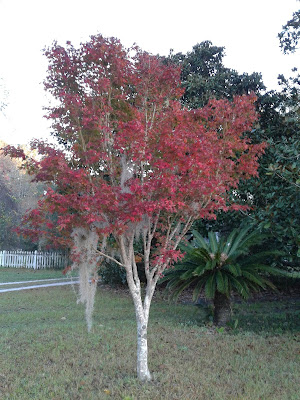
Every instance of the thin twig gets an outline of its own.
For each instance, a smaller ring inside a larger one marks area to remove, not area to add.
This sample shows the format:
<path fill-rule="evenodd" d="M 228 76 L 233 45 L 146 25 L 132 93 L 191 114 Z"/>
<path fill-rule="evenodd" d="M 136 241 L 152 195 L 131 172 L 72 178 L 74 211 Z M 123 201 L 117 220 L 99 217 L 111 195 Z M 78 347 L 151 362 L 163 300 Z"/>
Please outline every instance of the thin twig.
<path fill-rule="evenodd" d="M 125 267 L 124 265 L 114 258 L 98 250 L 96 250 L 96 252 L 105 257 L 113 261 L 119 265 L 123 267 Z"/>

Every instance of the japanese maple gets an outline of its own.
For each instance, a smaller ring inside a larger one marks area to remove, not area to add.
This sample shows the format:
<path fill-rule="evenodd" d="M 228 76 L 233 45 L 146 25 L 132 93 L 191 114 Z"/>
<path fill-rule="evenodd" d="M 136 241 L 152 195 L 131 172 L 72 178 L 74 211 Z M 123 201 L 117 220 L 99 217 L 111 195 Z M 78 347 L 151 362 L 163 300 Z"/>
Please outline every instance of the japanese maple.
<path fill-rule="evenodd" d="M 55 104 L 49 108 L 47 117 L 53 121 L 53 133 L 61 145 L 57 148 L 39 141 L 32 142 L 41 155 L 41 161 L 32 163 L 27 159 L 27 167 L 36 173 L 36 179 L 51 184 L 39 207 L 28 215 L 23 231 L 30 235 L 53 234 L 53 238 L 71 246 L 75 266 L 79 267 L 81 300 L 86 303 L 88 324 L 90 328 L 97 269 L 105 257 L 115 261 L 120 267 L 125 269 L 129 288 L 135 308 L 137 325 L 137 372 L 140 380 L 151 380 L 147 358 L 147 330 L 150 306 L 157 282 L 165 270 L 183 256 L 177 246 L 197 218 L 214 218 L 217 210 L 235 209 L 240 206 L 230 203 L 229 190 L 236 187 L 240 179 L 246 179 L 257 174 L 258 158 L 264 148 L 264 144 L 252 144 L 248 134 L 257 118 L 254 107 L 255 95 L 237 97 L 231 102 L 224 100 L 211 100 L 206 107 L 196 110 L 184 109 L 181 104 L 180 70 L 177 66 L 164 64 L 157 58 L 137 48 L 125 49 L 118 40 L 97 35 L 75 49 L 69 41 L 64 48 L 56 43 L 44 52 L 50 61 L 45 86 L 55 99 Z M 142 256 L 147 283 L 142 291 L 137 268 L 134 244 L 139 239 L 143 244 Z M 120 257 L 115 256 L 107 242 L 113 238 Z M 55 213 L 56 221 L 50 219 Z"/>

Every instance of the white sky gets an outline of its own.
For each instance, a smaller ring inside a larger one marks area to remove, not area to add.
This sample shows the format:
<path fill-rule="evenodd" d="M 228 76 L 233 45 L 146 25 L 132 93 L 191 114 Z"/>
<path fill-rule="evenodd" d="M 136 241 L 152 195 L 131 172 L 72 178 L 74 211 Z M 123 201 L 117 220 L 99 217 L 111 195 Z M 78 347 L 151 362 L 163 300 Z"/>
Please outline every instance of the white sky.
<path fill-rule="evenodd" d="M 186 52 L 191 50 L 194 45 L 205 40 L 211 40 L 214 45 L 225 46 L 226 55 L 224 62 L 225 66 L 235 69 L 240 73 L 262 72 L 264 82 L 268 89 L 276 88 L 277 77 L 280 72 L 290 77 L 292 68 L 296 66 L 300 67 L 300 54 L 283 55 L 279 47 L 277 36 L 284 24 L 292 17 L 292 13 L 299 9 L 300 3 L 295 0 L 168 0 L 105 0 L 0 0 L 0 79 L 0 104 L 3 99 L 3 88 L 9 93 L 6 100 L 9 104 L 0 115 L 0 139 L 12 144 L 26 143 L 33 138 L 45 138 L 49 133 L 48 123 L 43 117 L 43 107 L 48 105 L 42 84 L 47 68 L 47 62 L 41 50 L 56 40 L 63 46 L 68 39 L 75 44 L 88 39 L 90 35 L 100 33 L 105 36 L 118 37 L 125 46 L 130 46 L 135 42 L 144 50 L 156 54 L 167 55 L 171 47 L 176 52 Z"/>

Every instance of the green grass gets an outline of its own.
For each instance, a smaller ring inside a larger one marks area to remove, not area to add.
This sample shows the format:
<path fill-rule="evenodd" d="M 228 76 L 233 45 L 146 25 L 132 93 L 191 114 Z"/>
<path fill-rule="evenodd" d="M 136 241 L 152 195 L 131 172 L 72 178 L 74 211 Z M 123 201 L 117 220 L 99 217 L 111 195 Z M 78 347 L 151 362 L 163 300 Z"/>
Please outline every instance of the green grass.
<path fill-rule="evenodd" d="M 300 332 L 300 299 L 297 300 L 292 298 L 279 301 L 267 301 L 254 303 L 250 304 L 244 303 L 234 306 L 234 313 L 237 314 L 238 322 L 244 330 L 247 330 L 258 333 L 274 334 L 279 335 L 287 332 L 296 334 Z"/>
<path fill-rule="evenodd" d="M 299 302 L 241 304 L 235 305 L 235 314 L 238 321 L 237 329 L 227 332 L 217 331 L 207 324 L 206 309 L 189 305 L 169 304 L 157 297 L 152 304 L 149 329 L 149 364 L 154 379 L 150 384 L 142 385 L 136 380 L 136 331 L 134 310 L 130 297 L 123 291 L 99 288 L 96 297 L 94 324 L 92 332 L 87 334 L 82 305 L 76 305 L 76 295 L 70 286 L 0 294 L 0 313 L 0 398 L 6 400 L 20 399 L 25 400 L 96 400 L 102 399 L 125 400 L 269 400 L 295 400 L 299 398 L 299 378 L 300 374 L 299 351 Z M 270 321 L 277 321 L 269 326 Z"/>
<path fill-rule="evenodd" d="M 63 278 L 67 276 L 63 274 L 62 269 L 43 269 L 37 270 L 22 268 L 8 268 L 0 267 L 0 283 L 11 282 L 27 281 L 34 280 L 39 280 L 53 278 Z M 72 276 L 77 276 L 77 271 L 72 272 Z M 68 272 L 68 276 L 70 276 Z"/>

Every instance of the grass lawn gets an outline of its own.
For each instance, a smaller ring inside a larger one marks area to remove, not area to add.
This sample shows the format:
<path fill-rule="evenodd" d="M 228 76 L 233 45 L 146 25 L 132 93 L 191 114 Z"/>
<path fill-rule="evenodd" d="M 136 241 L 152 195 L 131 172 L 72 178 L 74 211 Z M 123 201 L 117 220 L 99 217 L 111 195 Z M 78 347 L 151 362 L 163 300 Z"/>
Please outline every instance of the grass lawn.
<path fill-rule="evenodd" d="M 169 304 L 157 296 L 152 305 L 149 330 L 149 365 L 154 377 L 153 382 L 143 385 L 136 380 L 136 333 L 134 309 L 130 298 L 125 291 L 112 290 L 105 287 L 99 288 L 96 297 L 94 327 L 91 333 L 87 334 L 82 305 L 76 305 L 76 295 L 71 287 L 56 287 L 19 292 L 1 293 L 0 298 L 0 399 L 11 400 L 97 400 L 102 399 L 125 400 L 256 400 L 299 400 L 300 352 L 299 301 L 265 302 L 250 304 L 236 304 L 235 313 L 238 323 L 237 328 L 227 332 L 217 331 L 206 324 L 206 309 L 190 305 Z"/>
<path fill-rule="evenodd" d="M 70 274 L 64 275 L 61 270 L 57 269 L 58 270 L 52 269 L 43 269 L 37 270 L 22 268 L 8 268 L 0 267 L 0 283 L 11 282 L 17 282 L 34 280 L 38 280 L 55 278 L 64 278 Z M 77 276 L 78 271 L 71 272 L 72 276 Z"/>

